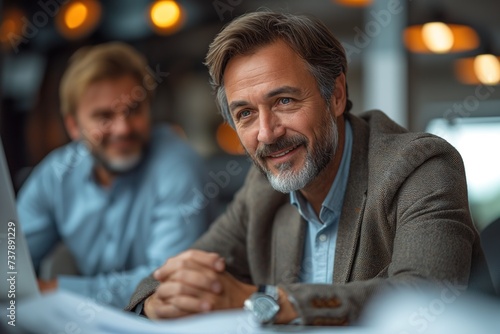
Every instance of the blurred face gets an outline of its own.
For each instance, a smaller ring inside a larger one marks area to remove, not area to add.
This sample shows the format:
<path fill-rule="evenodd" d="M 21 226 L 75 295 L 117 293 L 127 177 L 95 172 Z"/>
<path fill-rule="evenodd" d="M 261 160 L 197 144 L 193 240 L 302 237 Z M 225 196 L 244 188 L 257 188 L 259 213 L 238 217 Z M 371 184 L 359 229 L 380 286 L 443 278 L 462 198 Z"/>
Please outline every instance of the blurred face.
<path fill-rule="evenodd" d="M 305 62 L 283 42 L 279 41 L 263 47 L 251 54 L 234 57 L 229 61 L 224 74 L 225 90 L 231 114 L 239 137 L 248 155 L 267 177 L 271 184 L 276 190 L 286 193 L 304 188 L 331 162 L 336 151 L 338 136 L 335 120 L 344 110 L 340 103 L 336 103 L 334 95 L 332 106 L 328 109 L 319 91 L 315 79 L 309 71 Z"/>
<path fill-rule="evenodd" d="M 136 166 L 141 159 L 143 151 L 149 140 L 150 134 L 150 120 L 149 101 L 146 99 L 142 101 L 134 101 L 132 91 L 139 84 L 130 76 L 124 76 L 114 79 L 104 79 L 89 85 L 83 94 L 78 104 L 75 116 L 67 116 L 66 125 L 69 133 L 73 140 L 83 140 L 86 144 L 97 161 L 108 171 L 112 173 L 126 172 Z"/>

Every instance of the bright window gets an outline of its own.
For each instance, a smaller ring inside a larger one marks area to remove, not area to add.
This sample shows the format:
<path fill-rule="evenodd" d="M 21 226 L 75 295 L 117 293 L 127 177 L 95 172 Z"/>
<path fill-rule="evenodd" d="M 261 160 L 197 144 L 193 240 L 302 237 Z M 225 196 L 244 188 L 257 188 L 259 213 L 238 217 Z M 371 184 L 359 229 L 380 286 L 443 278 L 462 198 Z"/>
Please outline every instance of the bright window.
<path fill-rule="evenodd" d="M 471 208 L 476 224 L 481 229 L 500 216 L 500 117 L 471 118 L 457 118 L 451 123 L 444 119 L 436 119 L 431 121 L 427 128 L 427 132 L 435 134 L 445 139 L 459 151 L 463 158 L 465 167 Z"/>

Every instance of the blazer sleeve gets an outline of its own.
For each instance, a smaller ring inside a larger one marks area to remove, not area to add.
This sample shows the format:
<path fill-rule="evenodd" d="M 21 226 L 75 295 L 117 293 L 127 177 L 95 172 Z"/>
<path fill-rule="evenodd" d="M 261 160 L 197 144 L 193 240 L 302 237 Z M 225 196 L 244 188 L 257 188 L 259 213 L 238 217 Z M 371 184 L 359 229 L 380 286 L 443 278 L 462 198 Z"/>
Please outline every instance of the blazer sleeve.
<path fill-rule="evenodd" d="M 209 252 L 215 252 L 225 258 L 227 271 L 240 280 L 247 283 L 251 281 L 248 262 L 247 261 L 246 236 L 247 215 L 246 214 L 246 201 L 247 185 L 252 184 L 253 180 L 257 175 L 258 171 L 251 169 L 246 179 L 245 184 L 237 193 L 234 200 L 231 202 L 225 212 L 212 224 L 208 231 L 189 248 L 203 250 Z M 131 298 L 129 305 L 124 310 L 134 310 L 136 306 L 152 295 L 158 286 L 158 282 L 150 275 L 141 281 Z"/>
<path fill-rule="evenodd" d="M 462 291 L 467 286 L 471 269 L 482 257 L 477 232 L 472 223 L 468 207 L 467 193 L 463 163 L 458 153 L 451 146 L 437 138 L 428 138 L 410 143 L 408 147 L 390 167 L 386 174 L 377 176 L 380 184 L 374 187 L 382 189 L 377 198 L 367 202 L 363 218 L 362 224 L 374 223 L 374 217 L 385 217 L 385 223 L 378 222 L 371 228 L 379 228 L 384 225 L 395 231 L 386 234 L 393 238 L 392 256 L 388 267 L 375 277 L 369 279 L 329 285 L 321 284 L 284 284 L 280 286 L 286 291 L 304 323 L 314 325 L 344 325 L 357 321 L 367 301 L 373 294 L 386 289 L 403 288 L 420 288 L 428 284 L 449 286 L 453 286 Z M 357 257 L 370 256 L 369 254 L 358 254 Z M 426 150 L 417 150 L 421 146 Z"/>

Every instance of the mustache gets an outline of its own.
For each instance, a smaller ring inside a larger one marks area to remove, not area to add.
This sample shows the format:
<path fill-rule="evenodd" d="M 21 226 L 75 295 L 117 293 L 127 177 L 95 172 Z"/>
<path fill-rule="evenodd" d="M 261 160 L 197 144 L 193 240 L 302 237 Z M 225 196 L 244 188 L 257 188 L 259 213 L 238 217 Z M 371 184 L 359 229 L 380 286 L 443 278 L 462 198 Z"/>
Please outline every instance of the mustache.
<path fill-rule="evenodd" d="M 87 131 L 85 130 L 81 131 L 82 139 L 85 142 L 92 145 L 105 145 L 116 142 L 125 141 L 146 141 L 146 136 L 138 132 L 133 132 L 126 135 L 120 135 L 116 136 L 106 135 L 102 132 L 94 129 L 94 130 Z"/>
<path fill-rule="evenodd" d="M 259 158 L 263 159 L 275 152 L 288 148 L 298 146 L 303 144 L 307 146 L 308 141 L 306 137 L 301 135 L 295 135 L 293 136 L 285 137 L 278 139 L 275 143 L 271 144 L 264 144 L 257 148 L 255 155 Z"/>
<path fill-rule="evenodd" d="M 138 133 L 131 133 L 127 135 L 113 136 L 112 136 L 105 138 L 103 138 L 103 142 L 104 144 L 108 144 L 116 142 L 125 141 L 139 141 L 143 140 L 143 136 Z"/>

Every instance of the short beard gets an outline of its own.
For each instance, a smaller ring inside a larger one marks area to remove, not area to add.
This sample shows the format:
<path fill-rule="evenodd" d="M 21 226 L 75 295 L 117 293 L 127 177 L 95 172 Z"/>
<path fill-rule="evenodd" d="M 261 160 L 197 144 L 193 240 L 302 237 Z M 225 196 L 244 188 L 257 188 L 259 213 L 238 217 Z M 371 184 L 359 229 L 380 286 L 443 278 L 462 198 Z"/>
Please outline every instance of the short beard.
<path fill-rule="evenodd" d="M 101 142 L 99 146 L 92 147 L 90 139 L 84 138 L 84 144 L 89 150 L 94 159 L 95 163 L 101 166 L 110 173 L 115 175 L 129 172 L 139 165 L 142 160 L 148 145 L 148 141 L 139 134 L 135 133 L 129 135 L 131 138 L 141 142 L 142 146 L 141 150 L 128 156 L 116 158 L 109 158 L 104 152 L 103 144 L 104 146 L 108 142 Z M 105 140 L 102 138 L 98 138 L 98 140 Z"/>
<path fill-rule="evenodd" d="M 143 152 L 141 151 L 136 154 L 129 156 L 125 158 L 115 159 L 109 159 L 100 154 L 96 152 L 92 153 L 94 160 L 110 173 L 116 175 L 125 173 L 130 171 L 134 169 L 142 160 Z"/>
<path fill-rule="evenodd" d="M 317 145 L 309 151 L 309 142 L 305 136 L 299 135 L 281 138 L 275 143 L 258 148 L 255 154 L 255 158 L 250 156 L 253 162 L 267 178 L 273 188 L 278 191 L 284 193 L 288 193 L 304 188 L 309 184 L 326 168 L 333 158 L 337 150 L 338 142 L 338 129 L 335 120 L 332 115 L 328 112 L 326 118 L 322 123 L 322 127 L 319 138 L 315 138 Z M 277 176 L 269 169 L 265 167 L 265 157 L 274 152 L 290 147 L 298 146 L 304 145 L 306 152 L 305 165 L 297 172 L 293 172 L 291 163 L 287 162 L 277 165 L 278 172 Z"/>

